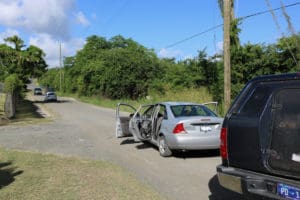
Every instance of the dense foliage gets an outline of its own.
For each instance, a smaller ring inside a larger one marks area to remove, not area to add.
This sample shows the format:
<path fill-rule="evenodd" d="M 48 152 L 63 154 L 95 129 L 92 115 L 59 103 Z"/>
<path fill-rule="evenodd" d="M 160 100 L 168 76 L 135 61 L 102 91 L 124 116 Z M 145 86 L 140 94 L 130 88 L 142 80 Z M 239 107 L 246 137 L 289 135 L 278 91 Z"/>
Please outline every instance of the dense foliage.
<path fill-rule="evenodd" d="M 149 87 L 157 78 L 161 77 L 161 70 L 158 59 L 153 51 L 147 49 L 131 39 L 126 39 L 121 36 L 116 36 L 107 41 L 104 37 L 92 36 L 87 38 L 86 44 L 82 50 L 78 51 L 75 57 L 70 57 L 65 59 L 63 70 L 59 70 L 59 74 L 56 78 L 52 76 L 58 69 L 49 70 L 48 74 L 40 81 L 43 85 L 50 84 L 57 89 L 59 89 L 57 78 L 59 76 L 63 73 L 63 85 L 62 89 L 67 92 L 76 92 L 81 95 L 91 96 L 92 95 L 99 95 L 115 99 L 118 98 L 128 98 L 135 99 L 147 95 Z"/>
<path fill-rule="evenodd" d="M 25 83 L 32 77 L 40 77 L 46 70 L 47 65 L 44 59 L 45 55 L 43 51 L 39 48 L 35 46 L 31 45 L 28 48 L 24 49 L 25 45 L 24 46 L 24 41 L 17 36 L 13 36 L 5 39 L 6 43 L 10 43 L 14 46 L 12 48 L 6 44 L 0 44 L 0 82 L 3 82 L 8 76 L 12 75 L 17 76 L 18 80 L 19 80 Z"/>
<path fill-rule="evenodd" d="M 58 68 L 50 69 L 40 80 L 41 83 L 55 88 L 64 92 L 76 93 L 87 96 L 101 96 L 114 99 L 128 98 L 135 99 L 146 96 L 151 91 L 163 94 L 166 90 L 192 88 L 207 87 L 217 101 L 222 101 L 223 91 L 223 66 L 221 54 L 213 57 L 208 56 L 205 49 L 199 52 L 197 57 L 186 59 L 182 61 L 177 61 L 173 58 L 158 58 L 154 52 L 144 47 L 131 39 L 126 39 L 121 36 L 116 36 L 107 41 L 104 37 L 94 36 L 88 37 L 85 46 L 73 57 L 67 57 L 64 61 L 64 68 L 60 69 Z M 292 36 L 279 39 L 276 44 L 252 44 L 248 43 L 244 45 L 237 43 L 232 51 L 232 97 L 234 98 L 248 80 L 256 76 L 260 75 L 293 72 L 298 71 L 300 55 L 299 47 L 300 43 L 300 35 L 294 35 Z"/>

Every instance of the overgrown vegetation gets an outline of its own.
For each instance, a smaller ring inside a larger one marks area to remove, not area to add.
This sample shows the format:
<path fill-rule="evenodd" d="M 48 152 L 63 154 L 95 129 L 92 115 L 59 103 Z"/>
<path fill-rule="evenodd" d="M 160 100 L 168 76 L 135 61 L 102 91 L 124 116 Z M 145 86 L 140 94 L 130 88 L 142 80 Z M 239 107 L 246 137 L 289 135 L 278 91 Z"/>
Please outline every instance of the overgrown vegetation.
<path fill-rule="evenodd" d="M 17 74 L 11 74 L 7 76 L 4 81 L 4 92 L 7 93 L 13 93 L 14 91 L 18 91 L 22 90 L 24 84 L 23 83 L 20 79 L 19 79 Z"/>
<path fill-rule="evenodd" d="M 190 90 L 180 97 L 181 100 L 194 101 L 185 97 L 201 88 L 207 88 L 209 97 L 212 94 L 212 100 L 222 102 L 223 96 L 223 66 L 221 55 L 216 55 L 212 57 L 208 56 L 205 50 L 199 51 L 197 57 L 180 61 L 165 58 L 161 59 L 157 57 L 153 51 L 146 48 L 131 39 L 126 39 L 121 36 L 116 36 L 108 40 L 95 35 L 87 38 L 87 42 L 83 49 L 78 52 L 75 56 L 66 58 L 62 69 L 56 68 L 48 70 L 46 74 L 38 81 L 45 86 L 49 85 L 62 92 L 79 94 L 79 96 L 96 97 L 103 99 L 114 99 L 141 100 L 148 96 L 153 98 L 157 96 L 164 97 L 156 100 L 172 100 L 167 97 L 168 93 L 179 93 Z M 241 45 L 237 42 L 236 46 L 232 50 L 232 99 L 236 96 L 247 81 L 258 75 L 294 72 L 298 71 L 299 67 L 300 52 L 298 46 L 300 43 L 300 34 L 279 39 L 276 44 L 249 44 Z M 198 99 L 203 98 L 199 96 Z"/>
<path fill-rule="evenodd" d="M 3 115 L 4 115 L 4 108 L 5 98 L 5 94 L 0 92 L 0 116 Z"/>
<path fill-rule="evenodd" d="M 85 160 L 37 153 L 23 152 L 7 150 L 0 148 L 0 155 L 1 159 L 0 166 L 0 199 L 11 200 L 21 200 L 25 199 L 36 200 L 65 199 L 63 200 L 98 199 L 109 200 L 114 199 L 131 200 L 148 199 L 152 200 L 165 199 L 156 192 L 146 185 L 138 181 L 130 174 L 119 167 L 109 163 L 100 161 L 89 161 Z"/>

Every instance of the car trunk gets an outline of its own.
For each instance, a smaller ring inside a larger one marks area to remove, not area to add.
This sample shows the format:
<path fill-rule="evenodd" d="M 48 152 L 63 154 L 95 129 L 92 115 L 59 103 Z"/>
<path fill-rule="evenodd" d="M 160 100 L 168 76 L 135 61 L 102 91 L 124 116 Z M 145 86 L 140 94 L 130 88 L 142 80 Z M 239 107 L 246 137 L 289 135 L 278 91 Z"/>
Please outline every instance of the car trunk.
<path fill-rule="evenodd" d="M 206 137 L 212 135 L 219 135 L 222 124 L 223 119 L 222 118 L 210 117 L 200 117 L 202 118 L 197 117 L 193 117 L 192 119 L 186 120 L 183 121 L 186 132 L 192 135 L 197 135 L 197 137 L 200 133 L 201 135 Z"/>

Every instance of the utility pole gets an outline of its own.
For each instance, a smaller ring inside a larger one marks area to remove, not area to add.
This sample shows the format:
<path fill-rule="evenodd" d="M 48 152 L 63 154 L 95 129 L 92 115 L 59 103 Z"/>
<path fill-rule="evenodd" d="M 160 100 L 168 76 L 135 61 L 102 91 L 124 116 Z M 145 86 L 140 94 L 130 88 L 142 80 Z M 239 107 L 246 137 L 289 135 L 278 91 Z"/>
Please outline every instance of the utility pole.
<path fill-rule="evenodd" d="M 224 55 L 224 113 L 225 111 L 226 113 L 230 106 L 231 102 L 231 75 L 230 48 L 230 28 L 232 11 L 231 10 L 232 4 L 232 0 L 223 0 L 224 4 L 223 4 L 224 24 L 224 41 L 223 45 Z"/>

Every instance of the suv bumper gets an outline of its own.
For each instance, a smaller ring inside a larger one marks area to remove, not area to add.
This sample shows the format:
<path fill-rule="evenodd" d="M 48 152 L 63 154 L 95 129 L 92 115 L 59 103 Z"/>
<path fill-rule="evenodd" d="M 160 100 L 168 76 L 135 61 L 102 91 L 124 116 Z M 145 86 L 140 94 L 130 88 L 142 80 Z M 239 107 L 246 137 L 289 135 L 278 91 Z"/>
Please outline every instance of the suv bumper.
<path fill-rule="evenodd" d="M 279 193 L 277 190 L 278 184 L 284 184 L 300 189 L 300 181 L 291 180 L 268 175 L 251 171 L 229 167 L 225 167 L 220 164 L 217 168 L 218 179 L 220 184 L 221 185 L 226 188 L 246 196 L 253 196 L 257 195 L 267 197 L 274 199 L 284 199 Z"/>

